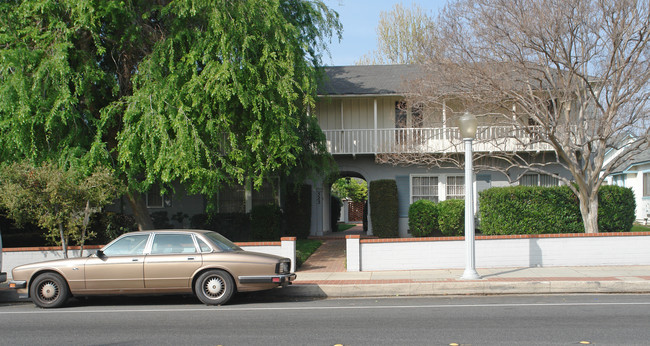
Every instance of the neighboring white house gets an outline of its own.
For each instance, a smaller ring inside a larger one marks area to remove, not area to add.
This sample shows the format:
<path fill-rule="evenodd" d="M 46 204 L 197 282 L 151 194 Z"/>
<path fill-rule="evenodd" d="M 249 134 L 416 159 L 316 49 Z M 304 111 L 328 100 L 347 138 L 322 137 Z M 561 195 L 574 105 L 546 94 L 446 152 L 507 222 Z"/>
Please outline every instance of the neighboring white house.
<path fill-rule="evenodd" d="M 647 225 L 650 218 L 650 148 L 637 155 L 628 162 L 622 165 L 620 169 L 615 171 L 606 178 L 609 184 L 631 188 L 635 195 L 636 209 L 636 217 L 637 221 Z"/>
<path fill-rule="evenodd" d="M 408 211 L 410 204 L 419 199 L 428 199 L 436 202 L 454 198 L 464 198 L 465 184 L 463 171 L 455 167 L 445 168 L 434 168 L 418 165 L 400 166 L 376 163 L 377 154 L 404 153 L 463 153 L 462 146 L 457 146 L 461 140 L 455 120 L 461 110 L 457 105 L 446 105 L 437 110 L 423 110 L 405 104 L 405 81 L 418 77 L 421 73 L 420 67 L 413 65 L 370 65 L 358 66 L 325 67 L 327 77 L 319 89 L 319 97 L 314 113 L 327 139 L 327 147 L 338 165 L 341 177 L 357 177 L 369 182 L 381 179 L 393 179 L 397 182 L 399 206 L 399 236 L 408 237 Z M 488 119 L 483 124 L 474 147 L 475 152 L 488 152 L 497 150 L 520 151 L 530 151 L 536 155 L 551 148 L 542 146 L 524 148 L 518 145 L 526 140 L 525 134 L 511 142 L 504 140 L 501 150 L 487 141 L 480 145 L 480 135 L 498 139 L 501 134 L 512 137 L 512 126 L 491 126 Z M 311 235 L 320 235 L 331 230 L 329 218 L 329 203 L 322 203 L 329 200 L 330 186 L 321 182 L 314 182 Z M 477 193 L 490 187 L 510 185 L 508 177 L 498 171 L 482 171 L 475 174 L 474 191 Z M 549 176 L 526 173 L 518 183 L 524 185 L 558 185 L 558 180 Z M 559 167 L 554 167 L 552 172 L 565 177 L 570 177 L 569 173 Z M 369 235 L 373 226 L 369 223 Z"/>

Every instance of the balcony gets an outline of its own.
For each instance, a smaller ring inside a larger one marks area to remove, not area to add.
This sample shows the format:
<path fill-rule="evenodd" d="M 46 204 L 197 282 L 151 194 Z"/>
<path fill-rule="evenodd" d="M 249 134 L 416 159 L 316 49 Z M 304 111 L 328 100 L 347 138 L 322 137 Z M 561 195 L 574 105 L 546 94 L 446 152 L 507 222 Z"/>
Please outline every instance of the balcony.
<path fill-rule="evenodd" d="M 411 153 L 460 153 L 464 151 L 458 128 L 454 127 L 444 127 L 440 128 L 395 128 L 373 129 L 323 130 L 326 137 L 328 150 L 332 155 L 343 154 L 355 155 L 360 154 Z M 517 129 L 511 126 L 480 126 L 473 147 L 475 152 L 520 151 L 549 151 L 553 149 L 547 144 L 539 142 L 534 136 L 521 129 Z"/>

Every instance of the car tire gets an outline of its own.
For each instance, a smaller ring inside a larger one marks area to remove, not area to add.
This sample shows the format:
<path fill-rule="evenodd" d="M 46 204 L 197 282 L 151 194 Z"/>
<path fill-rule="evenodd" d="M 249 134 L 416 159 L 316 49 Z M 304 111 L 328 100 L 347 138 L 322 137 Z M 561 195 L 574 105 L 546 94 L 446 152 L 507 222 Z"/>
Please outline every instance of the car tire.
<path fill-rule="evenodd" d="M 63 306 L 70 296 L 67 282 L 60 275 L 53 273 L 46 273 L 38 276 L 34 279 L 30 287 L 30 295 L 35 305 L 36 305 L 42 308 L 57 308 Z"/>
<path fill-rule="evenodd" d="M 195 293 L 198 299 L 205 304 L 210 305 L 222 305 L 229 301 L 235 290 L 235 285 L 231 276 L 226 272 L 222 270 L 210 270 L 200 275 L 195 284 Z"/>

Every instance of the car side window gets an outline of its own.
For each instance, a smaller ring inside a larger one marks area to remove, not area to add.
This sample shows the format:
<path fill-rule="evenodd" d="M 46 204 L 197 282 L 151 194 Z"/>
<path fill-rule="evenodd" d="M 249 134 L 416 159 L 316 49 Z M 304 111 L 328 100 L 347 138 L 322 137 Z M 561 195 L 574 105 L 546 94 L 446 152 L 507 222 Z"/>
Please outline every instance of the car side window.
<path fill-rule="evenodd" d="M 197 252 L 194 242 L 190 234 L 156 234 L 154 238 L 151 254 L 170 254 L 193 253 Z"/>
<path fill-rule="evenodd" d="M 142 255 L 146 246 L 149 235 L 147 234 L 139 234 L 137 235 L 128 235 L 121 238 L 117 240 L 104 249 L 103 251 L 106 256 L 115 256 L 138 255 Z"/>
<path fill-rule="evenodd" d="M 212 250 L 209 245 L 204 242 L 204 241 L 197 237 L 197 240 L 201 250 L 201 252 L 211 252 Z"/>

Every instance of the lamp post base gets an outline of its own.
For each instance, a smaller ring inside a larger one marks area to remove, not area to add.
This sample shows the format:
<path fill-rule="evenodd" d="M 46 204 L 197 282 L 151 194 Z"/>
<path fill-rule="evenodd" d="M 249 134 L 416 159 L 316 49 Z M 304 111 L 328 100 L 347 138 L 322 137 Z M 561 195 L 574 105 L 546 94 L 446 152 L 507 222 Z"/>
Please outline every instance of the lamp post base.
<path fill-rule="evenodd" d="M 460 279 L 463 280 L 478 280 L 482 279 L 480 275 L 477 273 L 475 269 L 470 268 L 466 268 L 463 274 Z"/>

